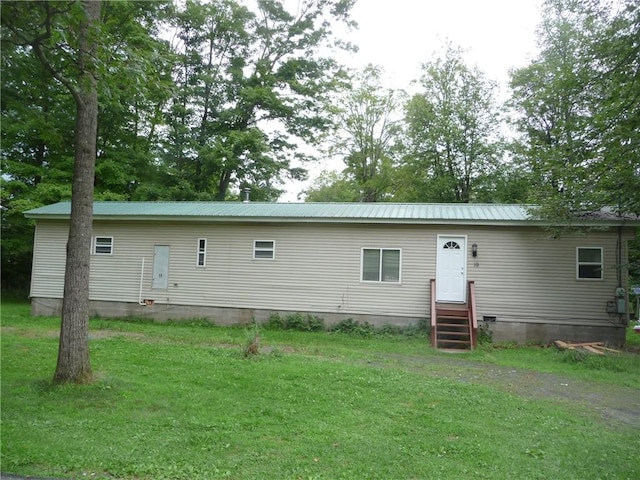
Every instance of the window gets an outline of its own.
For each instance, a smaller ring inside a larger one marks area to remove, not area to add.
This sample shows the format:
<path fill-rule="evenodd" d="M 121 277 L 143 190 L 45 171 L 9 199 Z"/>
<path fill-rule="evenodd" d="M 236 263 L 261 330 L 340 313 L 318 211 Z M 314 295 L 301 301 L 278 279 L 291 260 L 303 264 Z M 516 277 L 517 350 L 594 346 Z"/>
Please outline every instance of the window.
<path fill-rule="evenodd" d="M 257 240 L 254 243 L 254 259 L 274 259 L 275 253 L 275 241 Z"/>
<path fill-rule="evenodd" d="M 93 244 L 93 253 L 96 255 L 111 255 L 113 252 L 113 237 L 101 237 L 95 236 Z"/>
<path fill-rule="evenodd" d="M 592 279 L 601 280 L 603 276 L 602 248 L 597 247 L 587 248 L 578 248 L 577 249 L 577 279 Z"/>
<path fill-rule="evenodd" d="M 362 251 L 362 281 L 369 282 L 381 282 L 400 283 L 400 274 L 401 252 L 399 249 L 374 249 L 364 248 Z"/>
<path fill-rule="evenodd" d="M 197 261 L 196 265 L 199 267 L 204 267 L 206 263 L 206 246 L 207 240 L 204 238 L 200 238 L 199 240 L 198 238 L 197 249 Z"/>

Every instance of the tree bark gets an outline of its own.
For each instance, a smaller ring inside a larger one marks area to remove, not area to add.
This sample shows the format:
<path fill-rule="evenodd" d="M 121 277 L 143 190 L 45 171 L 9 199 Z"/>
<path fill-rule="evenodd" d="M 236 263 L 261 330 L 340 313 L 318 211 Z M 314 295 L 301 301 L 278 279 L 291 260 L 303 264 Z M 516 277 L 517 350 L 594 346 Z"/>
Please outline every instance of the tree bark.
<path fill-rule="evenodd" d="M 98 106 L 96 76 L 94 58 L 97 41 L 95 27 L 99 21 L 101 5 L 100 0 L 82 2 L 85 17 L 80 24 L 78 62 L 79 70 L 77 88 L 73 92 L 76 103 L 75 153 L 69 234 L 67 246 L 66 264 L 60 336 L 57 365 L 53 381 L 57 383 L 83 383 L 91 381 L 92 376 L 89 353 L 88 336 L 89 304 L 89 284 L 96 147 Z"/>

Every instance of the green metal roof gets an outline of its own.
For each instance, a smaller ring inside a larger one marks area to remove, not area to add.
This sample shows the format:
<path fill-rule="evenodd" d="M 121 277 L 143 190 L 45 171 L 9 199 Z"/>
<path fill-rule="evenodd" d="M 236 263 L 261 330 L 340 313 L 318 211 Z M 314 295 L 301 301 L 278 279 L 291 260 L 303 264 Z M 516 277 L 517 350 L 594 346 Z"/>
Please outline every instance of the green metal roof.
<path fill-rule="evenodd" d="M 386 203 L 270 203 L 252 202 L 248 203 L 230 202 L 94 202 L 94 220 L 105 220 L 222 221 L 261 221 L 313 222 L 338 223 L 343 222 L 366 223 L 420 223 L 443 224 L 493 224 L 516 223 L 540 223 L 530 217 L 529 206 L 498 204 L 414 204 Z M 70 214 L 70 202 L 61 202 L 24 212 L 28 218 L 43 219 L 67 219 Z M 590 224 L 603 224 L 603 218 L 590 219 Z"/>

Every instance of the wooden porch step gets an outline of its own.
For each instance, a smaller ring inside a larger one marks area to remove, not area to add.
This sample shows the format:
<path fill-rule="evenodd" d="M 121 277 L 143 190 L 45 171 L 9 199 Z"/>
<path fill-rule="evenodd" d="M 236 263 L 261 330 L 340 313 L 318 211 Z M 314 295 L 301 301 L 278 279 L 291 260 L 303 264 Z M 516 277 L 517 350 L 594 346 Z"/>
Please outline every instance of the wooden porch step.
<path fill-rule="evenodd" d="M 448 323 L 438 322 L 437 325 L 439 331 L 441 326 L 442 327 L 447 327 L 464 328 L 468 328 L 468 323 Z"/>
<path fill-rule="evenodd" d="M 447 343 L 445 344 L 465 345 L 470 345 L 470 341 L 468 340 L 464 340 L 444 339 L 438 339 L 436 343 L 441 344 Z"/>
<path fill-rule="evenodd" d="M 468 331 L 458 330 L 438 330 L 438 335 L 446 335 L 451 336 L 466 337 L 470 336 L 470 332 L 467 330 Z"/>
<path fill-rule="evenodd" d="M 436 317 L 452 317 L 468 319 L 469 317 L 469 313 L 468 309 L 464 309 L 458 308 L 460 309 L 450 308 L 436 308 Z"/>
<path fill-rule="evenodd" d="M 469 351 L 474 348 L 476 338 L 475 299 L 475 290 L 473 281 L 468 282 L 468 303 L 464 303 L 445 301 L 436 302 L 436 279 L 431 279 L 430 283 L 431 303 L 430 307 L 431 325 L 431 339 L 433 347 L 445 350 Z"/>

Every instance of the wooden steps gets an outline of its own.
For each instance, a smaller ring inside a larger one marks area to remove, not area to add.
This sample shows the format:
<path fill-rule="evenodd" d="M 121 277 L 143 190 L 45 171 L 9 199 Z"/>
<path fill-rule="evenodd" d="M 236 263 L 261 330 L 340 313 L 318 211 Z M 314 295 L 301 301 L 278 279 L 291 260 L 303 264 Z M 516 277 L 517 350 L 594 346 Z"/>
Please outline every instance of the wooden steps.
<path fill-rule="evenodd" d="M 435 335 L 435 344 L 436 348 L 451 349 L 465 349 L 470 350 L 472 347 L 472 343 L 469 310 L 465 307 L 440 307 L 436 305 Z"/>
<path fill-rule="evenodd" d="M 475 298 L 475 282 L 469 280 L 468 285 L 467 303 L 463 305 L 447 303 L 438 303 L 435 299 L 436 290 L 435 285 L 435 279 L 430 279 L 430 286 L 431 300 L 430 305 L 431 341 L 434 348 L 461 351 L 475 349 L 477 340 L 477 314 Z"/>

